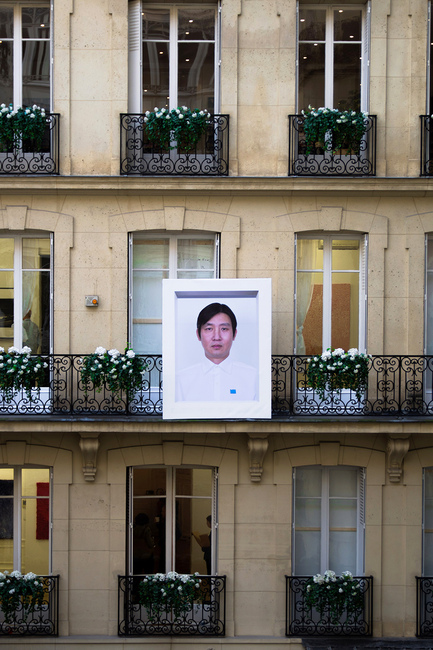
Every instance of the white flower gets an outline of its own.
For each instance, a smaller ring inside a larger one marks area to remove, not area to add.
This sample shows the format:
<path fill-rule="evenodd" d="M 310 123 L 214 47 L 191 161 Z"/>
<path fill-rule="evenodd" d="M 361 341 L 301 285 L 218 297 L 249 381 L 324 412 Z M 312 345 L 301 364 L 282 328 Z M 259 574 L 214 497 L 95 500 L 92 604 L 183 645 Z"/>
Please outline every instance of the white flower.
<path fill-rule="evenodd" d="M 9 346 L 8 353 L 11 354 L 19 354 L 19 351 L 17 347 L 11 346 L 10 348 Z"/>
<path fill-rule="evenodd" d="M 24 354 L 30 355 L 32 351 L 30 347 L 26 346 L 24 346 L 21 351 Z"/>
<path fill-rule="evenodd" d="M 133 350 L 129 349 L 126 351 L 126 355 L 128 358 L 129 359 L 135 358 L 135 352 Z"/>
<path fill-rule="evenodd" d="M 104 355 L 106 353 L 106 349 L 100 346 L 98 346 L 95 350 L 95 354 L 100 355 Z"/>

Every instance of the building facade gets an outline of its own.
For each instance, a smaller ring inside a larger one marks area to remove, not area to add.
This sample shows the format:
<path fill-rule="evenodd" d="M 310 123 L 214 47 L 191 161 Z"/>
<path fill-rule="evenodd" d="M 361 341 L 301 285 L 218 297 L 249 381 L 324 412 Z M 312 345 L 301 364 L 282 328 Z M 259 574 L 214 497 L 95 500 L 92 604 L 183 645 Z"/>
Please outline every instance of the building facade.
<path fill-rule="evenodd" d="M 42 142 L 22 131 L 9 142 L 5 124 L 14 118 L 0 117 L 0 346 L 29 347 L 47 361 L 47 373 L 40 389 L 0 400 L 0 570 L 56 576 L 57 636 L 40 636 L 41 625 L 24 640 L 27 645 L 125 648 L 145 643 L 150 648 L 301 649 L 304 640 L 320 633 L 317 617 L 305 605 L 301 577 L 349 570 L 366 590 L 360 627 L 345 612 L 340 623 L 328 618 L 322 636 L 354 633 L 370 639 L 406 637 L 408 645 L 433 634 L 427 608 L 433 599 L 428 580 L 433 575 L 432 516 L 433 482 L 433 288 L 433 169 L 430 165 L 432 104 L 430 2 L 426 0 L 311 1 L 281 0 L 162 1 L 134 0 L 68 0 L 47 2 L 0 0 L 0 101 L 7 105 L 44 108 L 47 122 Z M 272 415 L 270 419 L 162 419 L 162 286 L 163 278 L 272 278 Z M 137 623 L 137 581 L 132 576 L 172 571 L 204 575 L 201 600 L 184 628 Z M 149 364 L 139 394 L 126 401 L 85 387 L 79 378 L 81 359 L 100 346 L 123 350 L 128 343 Z M 306 385 L 307 359 L 331 347 L 370 353 L 368 383 L 360 395 L 347 385 L 335 398 Z M 158 148 L 146 132 L 146 112 L 185 106 L 211 112 L 206 132 L 192 149 Z M 328 126 L 308 140 L 308 106 L 348 111 L 355 124 L 361 110 L 361 134 L 356 142 L 347 133 L 337 147 L 336 132 Z M 9 627 L 0 615 L 5 648 L 24 643 L 18 627 Z"/>

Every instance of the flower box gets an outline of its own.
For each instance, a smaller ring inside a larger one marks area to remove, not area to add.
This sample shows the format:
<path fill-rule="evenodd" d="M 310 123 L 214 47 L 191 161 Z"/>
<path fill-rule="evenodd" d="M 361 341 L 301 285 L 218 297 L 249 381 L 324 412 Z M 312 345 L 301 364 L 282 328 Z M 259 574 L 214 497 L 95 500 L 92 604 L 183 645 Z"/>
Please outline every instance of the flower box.
<path fill-rule="evenodd" d="M 354 393 L 359 401 L 364 397 L 368 384 L 368 375 L 371 357 L 355 348 L 351 348 L 346 353 L 341 347 L 334 350 L 328 349 L 320 355 L 308 359 L 306 382 L 308 387 L 314 389 L 322 400 L 332 399 L 332 395 L 336 392 L 341 396 L 344 389 Z"/>

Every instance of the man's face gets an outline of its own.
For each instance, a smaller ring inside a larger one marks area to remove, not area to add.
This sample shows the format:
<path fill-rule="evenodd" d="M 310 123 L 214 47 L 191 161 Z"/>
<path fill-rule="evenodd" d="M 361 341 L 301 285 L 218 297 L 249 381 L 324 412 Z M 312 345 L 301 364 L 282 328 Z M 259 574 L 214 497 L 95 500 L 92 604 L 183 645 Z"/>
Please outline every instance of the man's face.
<path fill-rule="evenodd" d="M 200 332 L 197 329 L 197 337 L 201 342 L 204 349 L 205 355 L 208 359 L 214 363 L 219 364 L 229 356 L 232 344 L 236 336 L 237 330 L 233 331 L 232 324 L 229 316 L 224 313 L 218 313 L 203 325 Z"/>

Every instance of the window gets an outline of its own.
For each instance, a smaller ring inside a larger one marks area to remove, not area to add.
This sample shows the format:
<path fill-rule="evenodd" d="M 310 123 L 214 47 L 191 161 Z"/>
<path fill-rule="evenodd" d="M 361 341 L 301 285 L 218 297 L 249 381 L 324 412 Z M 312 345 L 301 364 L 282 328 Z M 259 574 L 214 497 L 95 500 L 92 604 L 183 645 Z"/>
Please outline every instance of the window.
<path fill-rule="evenodd" d="M 294 511 L 293 546 L 293 574 L 307 576 L 322 573 L 329 568 L 339 574 L 346 569 L 356 575 L 362 575 L 364 570 L 363 554 L 364 536 L 364 470 L 360 468 L 342 467 L 315 467 L 295 467 L 293 479 Z"/>
<path fill-rule="evenodd" d="M 132 326 L 129 339 L 132 343 L 135 351 L 141 354 L 158 354 L 162 352 L 162 280 L 181 278 L 218 278 L 219 255 L 218 257 L 219 237 L 214 235 L 196 235 L 191 233 L 186 235 L 144 235 L 134 234 L 131 238 L 131 253 L 132 265 L 130 283 L 132 290 L 130 297 Z"/>
<path fill-rule="evenodd" d="M 433 468 L 425 468 L 423 472 L 423 576 L 433 576 Z"/>
<path fill-rule="evenodd" d="M 217 55 L 217 9 L 215 5 L 148 5 L 135 0 L 129 3 L 129 111 L 139 113 L 151 110 L 155 107 L 171 109 L 183 105 L 193 108 L 206 109 L 213 114 L 218 104 L 217 95 L 218 64 Z"/>
<path fill-rule="evenodd" d="M 52 262 L 52 239 L 47 236 L 10 236 L 0 235 L 0 346 L 6 349 L 13 345 L 20 349 L 24 346 L 30 347 L 33 353 L 47 354 L 52 352 L 51 338 L 52 282 L 51 266 Z M 22 327 L 15 326 L 18 323 L 22 323 Z"/>
<path fill-rule="evenodd" d="M 322 235 L 297 236 L 296 245 L 296 354 L 318 355 L 330 347 L 334 349 L 340 347 L 346 350 L 356 348 L 365 351 L 366 257 L 367 237 Z"/>
<path fill-rule="evenodd" d="M 335 108 L 342 110 L 368 110 L 368 86 L 367 82 L 368 62 L 368 19 L 370 11 L 370 6 L 344 5 L 307 5 L 301 4 L 298 9 L 298 112 L 310 105 L 316 108 L 322 107 Z"/>
<path fill-rule="evenodd" d="M 0 6 L 0 89 L 1 101 L 7 104 L 11 103 L 15 106 L 31 106 L 35 104 L 49 110 L 51 102 L 50 98 L 51 92 L 50 86 L 51 72 L 51 23 L 50 6 L 42 4 L 35 4 L 31 2 L 6 5 Z"/>
<path fill-rule="evenodd" d="M 133 575 L 172 571 L 189 574 L 197 572 L 203 575 L 210 575 L 215 572 L 215 547 L 216 513 L 215 501 L 216 489 L 216 471 L 210 468 L 159 467 L 130 469 L 128 502 L 129 522 L 129 573 Z"/>
<path fill-rule="evenodd" d="M 50 559 L 51 521 L 50 494 L 51 471 L 47 468 L 9 468 L 0 468 L 0 556 L 2 560 L 1 570 L 18 570 L 25 574 L 31 571 L 40 575 L 47 575 L 51 572 Z"/>

